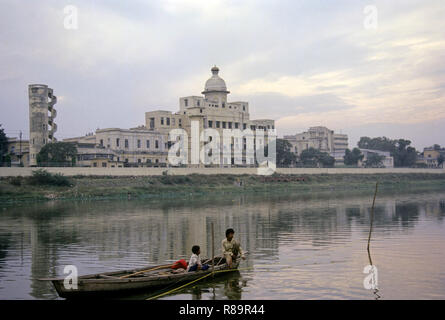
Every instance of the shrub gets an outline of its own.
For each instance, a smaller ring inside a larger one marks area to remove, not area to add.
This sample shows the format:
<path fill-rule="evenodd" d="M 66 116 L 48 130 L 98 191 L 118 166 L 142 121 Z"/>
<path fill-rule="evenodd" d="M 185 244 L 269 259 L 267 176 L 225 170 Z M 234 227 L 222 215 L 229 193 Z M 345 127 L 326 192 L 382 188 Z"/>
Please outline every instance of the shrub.
<path fill-rule="evenodd" d="M 23 178 L 24 177 L 18 176 L 16 177 L 14 177 L 10 178 L 9 183 L 12 185 L 17 186 L 21 186 Z"/>
<path fill-rule="evenodd" d="M 71 180 L 59 173 L 55 174 L 53 174 L 43 169 L 39 169 L 32 172 L 32 176 L 29 179 L 29 184 L 34 185 L 43 185 L 64 186 L 71 186 L 72 184 Z"/>

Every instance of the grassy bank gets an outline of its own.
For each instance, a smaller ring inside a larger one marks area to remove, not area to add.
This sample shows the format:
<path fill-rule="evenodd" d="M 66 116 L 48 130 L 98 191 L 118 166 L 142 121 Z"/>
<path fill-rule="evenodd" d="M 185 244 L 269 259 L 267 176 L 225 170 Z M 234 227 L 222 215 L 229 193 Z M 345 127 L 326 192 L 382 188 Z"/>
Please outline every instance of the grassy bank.
<path fill-rule="evenodd" d="M 223 193 L 240 193 L 259 192 L 274 193 L 287 191 L 300 192 L 347 191 L 355 192 L 374 188 L 376 180 L 380 185 L 380 190 L 421 191 L 445 190 L 445 175 L 439 174 L 374 174 L 370 175 L 358 174 L 320 174 L 316 175 L 275 175 L 267 177 L 255 175 L 203 175 L 132 177 L 94 176 L 77 176 L 68 178 L 59 176 L 27 177 L 4 178 L 0 179 L 0 201 L 4 203 L 10 203 L 26 201 L 43 201 L 63 199 L 77 200 L 94 199 L 120 199 L 124 198 L 135 199 L 175 197 Z"/>

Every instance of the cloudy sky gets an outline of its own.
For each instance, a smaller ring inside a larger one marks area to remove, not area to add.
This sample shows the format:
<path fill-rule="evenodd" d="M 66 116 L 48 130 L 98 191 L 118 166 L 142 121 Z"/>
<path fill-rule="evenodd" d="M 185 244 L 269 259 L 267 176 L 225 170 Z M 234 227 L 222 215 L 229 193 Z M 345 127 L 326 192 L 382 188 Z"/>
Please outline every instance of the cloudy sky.
<path fill-rule="evenodd" d="M 167 0 L 163 1 L 123 0 L 80 1 L 48 0 L 0 0 L 0 122 L 9 136 L 16 136 L 20 129 L 28 136 L 28 106 L 27 85 L 33 83 L 48 84 L 58 97 L 57 109 L 58 139 L 82 135 L 98 128 L 115 127 L 127 128 L 144 124 L 144 112 L 159 109 L 177 111 L 179 97 L 200 94 L 213 66 L 217 65 L 231 92 L 228 99 L 249 101 L 251 118 L 275 118 L 279 135 L 301 132 L 311 126 L 322 125 L 350 135 L 350 147 L 355 146 L 360 136 L 387 136 L 393 138 L 409 138 L 418 149 L 437 143 L 445 146 L 445 2 L 441 0 L 363 1 L 291 0 L 287 1 L 235 0 Z M 69 4 L 77 9 L 78 29 L 70 29 L 70 11 L 63 12 Z"/>

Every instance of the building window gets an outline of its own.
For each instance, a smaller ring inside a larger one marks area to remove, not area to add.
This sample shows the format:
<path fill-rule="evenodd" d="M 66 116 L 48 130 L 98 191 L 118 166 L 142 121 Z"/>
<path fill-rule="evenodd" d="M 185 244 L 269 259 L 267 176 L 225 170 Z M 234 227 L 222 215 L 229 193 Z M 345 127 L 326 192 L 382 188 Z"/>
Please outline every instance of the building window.
<path fill-rule="evenodd" d="M 138 139 L 137 142 L 137 147 L 140 148 L 141 148 L 141 140 Z"/>
<path fill-rule="evenodd" d="M 147 140 L 146 143 L 146 148 L 149 149 L 150 147 L 150 140 Z"/>
<path fill-rule="evenodd" d="M 231 129 L 232 129 L 232 122 L 228 122 L 228 128 Z"/>
<path fill-rule="evenodd" d="M 225 103 L 223 101 L 222 106 L 222 108 L 225 108 Z"/>
<path fill-rule="evenodd" d="M 138 163 L 141 163 L 141 159 L 138 159 Z"/>
<path fill-rule="evenodd" d="M 213 124 L 213 121 L 209 120 L 208 123 L 208 127 L 211 128 L 212 128 Z"/>
<path fill-rule="evenodd" d="M 102 167 L 107 167 L 107 163 L 106 162 L 102 162 Z"/>
<path fill-rule="evenodd" d="M 170 126 L 170 118 L 166 118 L 167 125 Z"/>
<path fill-rule="evenodd" d="M 120 147 L 119 146 L 120 139 L 118 138 L 116 138 L 116 147 Z"/>
<path fill-rule="evenodd" d="M 155 125 L 155 118 L 150 118 L 150 129 L 154 129 Z"/>
<path fill-rule="evenodd" d="M 247 126 L 247 124 L 245 122 L 243 125 L 243 130 L 245 130 Z"/>
<path fill-rule="evenodd" d="M 93 164 L 93 167 L 97 167 L 97 163 L 95 161 Z"/>
<path fill-rule="evenodd" d="M 246 109 L 244 104 L 243 107 L 243 111 L 247 110 Z"/>
<path fill-rule="evenodd" d="M 157 140 L 155 140 L 155 148 L 158 149 L 159 147 L 159 141 Z"/>
<path fill-rule="evenodd" d="M 100 146 L 103 147 L 103 139 L 100 139 Z"/>
<path fill-rule="evenodd" d="M 125 139 L 125 148 L 128 148 L 129 146 L 129 144 L 128 139 Z"/>
<path fill-rule="evenodd" d="M 222 128 L 226 128 L 226 123 L 224 120 L 222 123 Z"/>
<path fill-rule="evenodd" d="M 161 124 L 162 125 L 164 125 L 164 118 L 162 117 L 160 118 Z"/>
<path fill-rule="evenodd" d="M 184 103 L 187 108 L 188 105 L 188 99 L 184 99 Z"/>
<path fill-rule="evenodd" d="M 200 106 L 200 100 L 197 100 L 197 106 Z"/>
<path fill-rule="evenodd" d="M 182 119 L 178 119 L 179 128 L 180 127 L 182 127 Z"/>
<path fill-rule="evenodd" d="M 156 158 L 155 163 L 159 163 L 159 159 L 157 159 Z"/>
<path fill-rule="evenodd" d="M 216 121 L 216 128 L 220 128 L 220 121 Z"/>
<path fill-rule="evenodd" d="M 239 124 L 237 121 L 235 124 L 235 128 L 238 129 L 239 128 Z"/>
<path fill-rule="evenodd" d="M 202 109 L 200 109 L 200 113 L 202 113 Z"/>

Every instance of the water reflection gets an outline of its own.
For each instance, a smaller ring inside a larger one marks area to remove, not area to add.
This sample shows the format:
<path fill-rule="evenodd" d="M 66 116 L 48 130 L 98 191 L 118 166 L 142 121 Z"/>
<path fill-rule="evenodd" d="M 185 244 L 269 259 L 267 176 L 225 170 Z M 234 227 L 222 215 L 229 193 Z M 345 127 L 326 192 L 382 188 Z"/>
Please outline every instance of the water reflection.
<path fill-rule="evenodd" d="M 305 298 L 368 298 L 368 292 L 362 288 L 362 271 L 367 259 L 366 244 L 369 227 L 371 195 L 350 197 L 347 193 L 305 194 L 265 194 L 143 201 L 54 202 L 4 208 L 0 216 L 0 298 L 26 298 L 53 299 L 58 297 L 50 284 L 36 279 L 63 275 L 63 266 L 70 264 L 77 265 L 80 274 L 115 270 L 168 262 L 189 257 L 193 244 L 200 244 L 202 256 L 210 256 L 211 250 L 210 224 L 214 222 L 217 250 L 227 227 L 233 227 L 244 248 L 252 253 L 242 266 L 253 267 L 253 271 L 242 271 L 237 278 L 225 278 L 184 290 L 168 298 L 216 299 L 273 298 L 282 299 Z M 424 255 L 422 263 L 435 266 L 443 262 L 443 253 L 432 259 L 419 246 L 431 247 L 434 252 L 445 251 L 443 236 L 443 219 L 445 215 L 444 194 L 435 194 L 386 195 L 378 196 L 375 209 L 373 237 L 376 241 L 375 248 L 376 264 L 389 261 L 387 253 L 391 251 L 393 264 Z M 423 278 L 445 281 L 439 267 L 426 269 L 416 265 L 415 272 L 433 272 Z M 379 271 L 383 270 L 382 279 L 394 282 L 399 278 L 388 279 L 392 268 L 379 265 Z M 411 248 L 393 253 L 394 245 L 405 245 L 413 241 Z M 444 295 L 445 289 L 435 285 L 436 295 Z M 268 266 L 267 272 L 260 270 L 263 265 Z"/>

